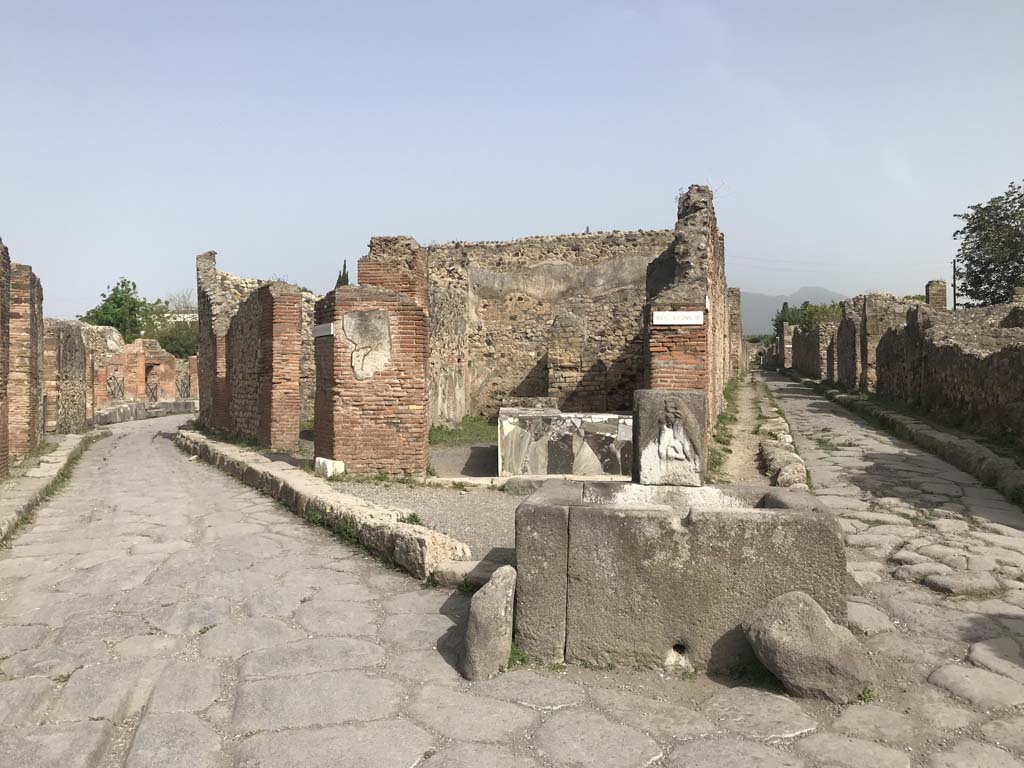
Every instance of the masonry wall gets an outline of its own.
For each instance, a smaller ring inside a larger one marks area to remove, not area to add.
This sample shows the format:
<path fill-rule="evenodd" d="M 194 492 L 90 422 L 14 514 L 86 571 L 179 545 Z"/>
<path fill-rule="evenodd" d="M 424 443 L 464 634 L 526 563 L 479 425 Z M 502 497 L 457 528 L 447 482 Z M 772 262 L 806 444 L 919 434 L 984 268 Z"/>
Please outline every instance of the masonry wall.
<path fill-rule="evenodd" d="M 741 313 L 741 291 L 737 288 L 728 288 L 729 325 L 728 334 L 728 344 L 730 360 L 730 376 L 742 375 L 749 370 L 749 358 L 750 354 L 743 336 Z"/>
<path fill-rule="evenodd" d="M 806 377 L 823 380 L 831 380 L 834 375 L 834 346 L 838 323 L 824 323 L 808 332 L 798 328 L 793 332 L 792 351 L 793 367 Z"/>
<path fill-rule="evenodd" d="M 647 387 L 670 389 L 699 389 L 705 392 L 706 430 L 709 435 L 724 403 L 723 389 L 731 373 L 730 355 L 733 347 L 729 333 L 731 323 L 725 272 L 724 237 L 718 228 L 710 188 L 694 185 L 678 200 L 678 217 L 671 246 L 648 266 L 646 280 L 647 301 L 645 306 Z M 702 316 L 703 323 L 683 325 L 656 325 L 653 314 L 660 311 L 683 311 Z"/>
<path fill-rule="evenodd" d="M 304 318 L 308 302 L 299 288 L 280 282 L 264 282 L 236 277 L 216 270 L 216 253 L 208 252 L 197 257 L 197 275 L 199 314 L 199 351 L 197 369 L 201 421 L 206 425 L 276 448 L 292 448 L 297 441 L 302 418 L 304 389 L 302 382 L 303 360 L 312 348 L 312 321 Z"/>
<path fill-rule="evenodd" d="M 93 400 L 92 393 L 94 378 L 92 363 L 92 351 L 87 345 L 82 323 L 75 321 L 56 320 L 47 318 L 44 323 L 43 380 L 46 411 L 45 432 L 76 433 L 85 431 L 93 421 Z"/>
<path fill-rule="evenodd" d="M 0 481 L 8 475 L 10 459 L 8 416 L 9 412 L 8 397 L 9 349 L 10 295 L 11 264 L 7 247 L 0 240 Z"/>
<path fill-rule="evenodd" d="M 609 232 L 526 238 L 507 242 L 458 242 L 428 246 L 430 347 L 429 370 L 431 423 L 455 423 L 468 414 L 494 416 L 501 402 L 512 398 L 557 396 L 560 406 L 590 410 L 631 410 L 633 391 L 644 383 L 643 317 L 647 265 L 672 245 L 674 231 Z"/>
<path fill-rule="evenodd" d="M 864 296 L 859 296 L 840 302 L 841 316 L 836 335 L 836 349 L 835 354 L 837 377 L 837 383 L 844 388 L 850 390 L 860 389 L 861 383 L 861 330 L 863 322 Z"/>
<path fill-rule="evenodd" d="M 1020 303 L 952 312 L 925 305 L 917 305 L 908 309 L 906 326 L 886 332 L 877 349 L 877 392 L 882 397 L 903 402 L 938 419 L 978 433 L 1009 441 L 1024 450 L 1024 301 Z"/>
<path fill-rule="evenodd" d="M 366 276 L 360 264 L 360 285 L 340 287 L 317 302 L 317 324 L 333 324 L 333 333 L 315 338 L 317 381 L 314 442 L 316 456 L 344 462 L 347 472 L 358 474 L 424 475 L 428 462 L 428 398 L 427 393 L 428 323 L 424 309 L 413 296 L 364 284 Z"/>
<path fill-rule="evenodd" d="M 43 430 L 42 365 L 43 322 L 42 309 L 43 296 L 41 284 L 28 265 L 12 264 L 10 274 L 8 403 L 9 454 L 13 461 L 31 452 L 40 442 Z"/>

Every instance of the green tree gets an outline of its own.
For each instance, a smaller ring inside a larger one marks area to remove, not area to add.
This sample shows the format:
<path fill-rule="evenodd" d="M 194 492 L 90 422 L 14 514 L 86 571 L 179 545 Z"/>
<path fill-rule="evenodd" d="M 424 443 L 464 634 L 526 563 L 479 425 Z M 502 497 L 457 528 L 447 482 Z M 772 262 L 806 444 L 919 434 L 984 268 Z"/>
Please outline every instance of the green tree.
<path fill-rule="evenodd" d="M 336 289 L 340 287 L 349 285 L 349 277 L 347 263 L 343 263 L 343 269 L 339 272 L 339 276 L 335 287 Z"/>
<path fill-rule="evenodd" d="M 125 341 L 129 343 L 140 337 L 144 332 L 147 319 L 151 314 L 149 303 L 139 295 L 136 284 L 123 276 L 114 287 L 108 286 L 107 291 L 101 294 L 101 303 L 80 317 L 82 321 L 95 325 L 114 327 L 120 332 Z"/>
<path fill-rule="evenodd" d="M 166 324 L 156 330 L 152 335 L 160 344 L 163 349 L 178 358 L 184 358 L 198 354 L 198 323 L 183 321 L 174 321 Z"/>
<path fill-rule="evenodd" d="M 1014 286 L 1024 285 L 1024 187 L 1012 181 L 1006 192 L 983 203 L 971 206 L 967 212 L 955 216 L 965 224 L 952 235 L 960 243 L 953 272 L 958 280 L 958 294 L 967 296 L 967 306 L 980 306 L 1009 302 L 1012 298 Z"/>
<path fill-rule="evenodd" d="M 822 304 L 812 304 L 806 301 L 801 308 L 801 315 L 798 323 L 802 331 L 809 332 L 828 322 L 838 322 L 841 318 L 841 307 L 838 303 Z"/>

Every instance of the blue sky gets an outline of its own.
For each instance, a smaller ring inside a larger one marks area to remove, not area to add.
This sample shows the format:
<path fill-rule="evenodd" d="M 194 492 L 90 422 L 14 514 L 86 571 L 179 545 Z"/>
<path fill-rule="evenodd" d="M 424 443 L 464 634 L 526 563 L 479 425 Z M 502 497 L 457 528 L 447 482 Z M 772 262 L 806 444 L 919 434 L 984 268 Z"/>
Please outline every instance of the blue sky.
<path fill-rule="evenodd" d="M 729 281 L 743 289 L 774 294 L 816 284 L 849 294 L 871 289 L 918 294 L 928 278 L 948 276 L 957 211 L 1002 192 L 1011 180 L 1024 178 L 1024 2 L 667 2 L 226 2 L 0 2 L 0 234 L 16 261 L 31 263 L 44 281 L 47 315 L 72 316 L 93 305 L 106 285 L 128 275 L 150 299 L 194 285 L 194 255 L 213 248 L 223 269 L 247 276 L 284 277 L 323 293 L 346 258 L 352 267 L 373 234 L 409 234 L 423 243 L 604 229 L 667 228 L 674 224 L 674 195 L 691 182 L 711 184 L 726 241 Z"/>

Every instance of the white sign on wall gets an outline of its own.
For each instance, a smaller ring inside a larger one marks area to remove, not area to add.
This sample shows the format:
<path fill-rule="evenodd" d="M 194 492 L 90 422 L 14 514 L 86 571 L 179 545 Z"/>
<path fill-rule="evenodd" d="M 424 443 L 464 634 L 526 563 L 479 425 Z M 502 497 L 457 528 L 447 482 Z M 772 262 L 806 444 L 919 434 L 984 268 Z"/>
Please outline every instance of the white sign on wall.
<path fill-rule="evenodd" d="M 660 326 L 674 325 L 693 326 L 699 326 L 704 324 L 704 312 L 699 310 L 694 311 L 653 311 L 653 325 Z"/>
<path fill-rule="evenodd" d="M 314 339 L 324 336 L 333 336 L 334 332 L 333 323 L 327 323 L 314 326 L 312 333 Z"/>

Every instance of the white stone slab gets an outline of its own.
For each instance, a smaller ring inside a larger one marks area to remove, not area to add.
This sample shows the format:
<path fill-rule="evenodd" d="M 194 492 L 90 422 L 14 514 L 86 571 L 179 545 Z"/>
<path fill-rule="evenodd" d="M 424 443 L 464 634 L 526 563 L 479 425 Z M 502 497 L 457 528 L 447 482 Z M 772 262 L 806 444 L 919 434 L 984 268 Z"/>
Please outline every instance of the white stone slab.
<path fill-rule="evenodd" d="M 675 325 L 694 326 L 699 326 L 704 324 L 704 311 L 655 311 L 653 314 L 653 324 L 657 326 Z"/>

